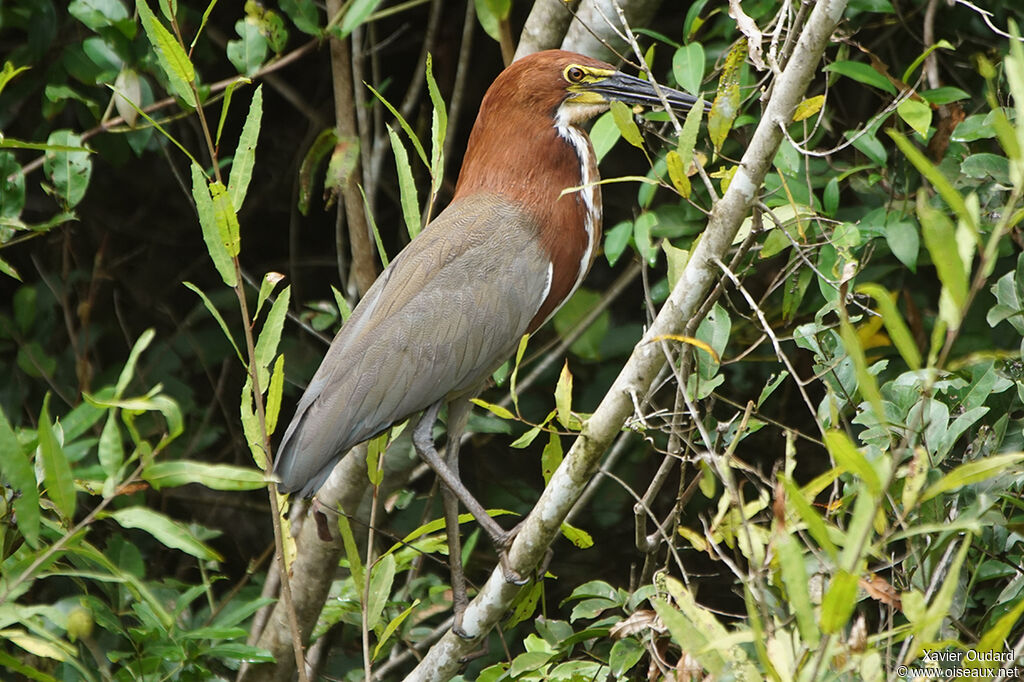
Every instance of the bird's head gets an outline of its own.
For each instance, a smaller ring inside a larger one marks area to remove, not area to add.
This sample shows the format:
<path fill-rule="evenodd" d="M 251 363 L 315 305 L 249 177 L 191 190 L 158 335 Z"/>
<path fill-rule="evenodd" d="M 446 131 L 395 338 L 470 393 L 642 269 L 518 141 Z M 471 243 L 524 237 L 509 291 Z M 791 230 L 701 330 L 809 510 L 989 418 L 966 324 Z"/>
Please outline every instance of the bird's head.
<path fill-rule="evenodd" d="M 507 67 L 495 80 L 485 95 L 468 146 L 456 194 L 482 190 L 533 191 L 528 181 L 540 172 L 539 167 L 548 157 L 551 163 L 577 167 L 576 153 L 563 151 L 569 155 L 564 162 L 554 159 L 551 153 L 564 143 L 566 128 L 576 128 L 609 108 L 612 101 L 620 101 L 630 106 L 663 107 L 662 101 L 651 82 L 618 71 L 609 64 L 580 54 L 559 50 L 548 50 L 525 56 Z M 694 106 L 698 99 L 686 93 L 661 85 L 660 89 L 671 109 L 684 113 Z M 578 183 L 579 173 L 577 169 L 574 180 L 558 188 Z"/>
<path fill-rule="evenodd" d="M 653 85 L 648 81 L 618 71 L 609 64 L 580 54 L 559 50 L 549 50 L 529 55 L 515 62 L 499 75 L 489 90 L 481 107 L 482 112 L 492 107 L 508 112 L 518 109 L 536 115 L 543 112 L 557 122 L 578 125 L 607 110 L 611 102 L 620 101 L 626 104 L 660 108 L 664 105 Z M 696 97 L 661 85 L 660 89 L 670 107 L 679 112 L 687 111 L 697 102 Z"/>

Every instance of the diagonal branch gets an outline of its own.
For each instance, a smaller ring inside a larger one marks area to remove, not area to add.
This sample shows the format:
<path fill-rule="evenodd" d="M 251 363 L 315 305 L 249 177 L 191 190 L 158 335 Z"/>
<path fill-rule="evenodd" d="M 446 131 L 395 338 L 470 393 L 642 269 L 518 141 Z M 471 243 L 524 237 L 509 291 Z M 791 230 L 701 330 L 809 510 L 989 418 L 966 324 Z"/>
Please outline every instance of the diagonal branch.
<path fill-rule="evenodd" d="M 648 389 L 666 360 L 653 338 L 680 332 L 700 308 L 707 294 L 722 275 L 715 263 L 725 258 L 744 217 L 748 214 L 797 104 L 803 97 L 831 35 L 846 6 L 846 0 L 818 0 L 789 61 L 776 82 L 762 118 L 724 196 L 713 208 L 708 226 L 671 295 L 576 441 L 521 528 L 509 552 L 511 567 L 524 576 L 536 570 L 559 531 L 560 526 L 596 470 L 602 456 L 634 410 L 631 395 L 643 395 Z M 520 588 L 505 581 L 501 570 L 495 570 L 465 613 L 464 628 L 475 637 L 462 640 L 450 631 L 433 647 L 406 680 L 447 680 L 456 673 L 462 659 L 471 653 L 506 613 Z"/>

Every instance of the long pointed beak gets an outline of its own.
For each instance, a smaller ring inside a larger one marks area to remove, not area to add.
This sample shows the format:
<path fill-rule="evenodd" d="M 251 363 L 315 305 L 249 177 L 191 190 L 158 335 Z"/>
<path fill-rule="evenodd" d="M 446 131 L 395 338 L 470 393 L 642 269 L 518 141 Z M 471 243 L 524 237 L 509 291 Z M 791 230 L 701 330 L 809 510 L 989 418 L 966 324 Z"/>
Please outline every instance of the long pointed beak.
<path fill-rule="evenodd" d="M 586 90 L 599 95 L 608 101 L 618 100 L 630 105 L 639 105 L 647 107 L 664 107 L 664 103 L 650 82 L 621 72 L 615 71 L 604 78 L 584 85 Z M 690 94 L 661 85 L 659 87 L 670 107 L 678 111 L 688 111 L 696 105 L 698 99 Z M 710 111 L 710 103 L 704 102 L 704 111 Z"/>

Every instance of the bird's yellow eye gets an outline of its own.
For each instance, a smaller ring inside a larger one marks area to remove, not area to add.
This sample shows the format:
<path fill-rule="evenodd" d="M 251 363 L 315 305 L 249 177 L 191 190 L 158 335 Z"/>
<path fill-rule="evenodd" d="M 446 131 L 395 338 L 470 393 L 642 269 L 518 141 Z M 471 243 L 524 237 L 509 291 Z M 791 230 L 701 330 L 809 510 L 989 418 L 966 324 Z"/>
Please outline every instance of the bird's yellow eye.
<path fill-rule="evenodd" d="M 569 66 L 565 71 L 565 78 L 572 83 L 579 83 L 584 79 L 585 73 L 583 69 L 577 66 Z"/>

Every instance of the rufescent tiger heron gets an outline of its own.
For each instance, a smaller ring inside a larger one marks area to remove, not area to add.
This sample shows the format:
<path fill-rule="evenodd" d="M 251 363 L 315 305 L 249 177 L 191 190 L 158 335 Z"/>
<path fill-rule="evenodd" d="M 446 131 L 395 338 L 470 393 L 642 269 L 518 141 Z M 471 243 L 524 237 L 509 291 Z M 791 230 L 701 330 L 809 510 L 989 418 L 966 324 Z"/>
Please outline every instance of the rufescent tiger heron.
<path fill-rule="evenodd" d="M 580 285 L 594 260 L 601 238 L 602 206 L 595 153 L 583 125 L 618 100 L 629 105 L 664 106 L 652 83 L 614 70 L 609 64 L 578 54 L 553 50 L 528 55 L 507 67 L 487 90 L 471 133 L 453 200 L 392 262 L 371 287 L 340 330 L 301 399 L 280 446 L 275 468 L 281 491 L 314 495 L 345 451 L 422 410 L 412 435 L 415 449 L 441 479 L 449 540 L 456 632 L 461 633 L 461 615 L 466 603 L 458 530 L 458 500 L 462 502 L 496 545 L 507 580 L 521 581 L 508 567 L 506 551 L 513 534 L 502 529 L 459 481 L 457 454 L 471 404 L 494 370 L 514 352 L 522 336 L 536 331 Z M 434 446 L 432 428 L 443 405 L 448 406 L 446 455 L 443 460 Z M 687 111 L 697 100 L 687 94 L 661 86 L 661 94 L 673 109 Z"/>

